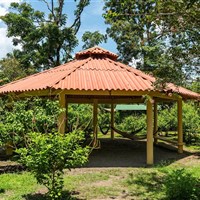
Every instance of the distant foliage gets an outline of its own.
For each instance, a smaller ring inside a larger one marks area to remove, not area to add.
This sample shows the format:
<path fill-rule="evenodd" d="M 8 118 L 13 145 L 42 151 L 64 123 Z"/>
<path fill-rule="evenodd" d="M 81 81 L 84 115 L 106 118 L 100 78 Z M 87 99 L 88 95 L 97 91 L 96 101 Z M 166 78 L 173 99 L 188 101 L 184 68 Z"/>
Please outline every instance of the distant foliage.
<path fill-rule="evenodd" d="M 0 61 L 0 85 L 2 85 L 12 81 L 17 80 L 21 78 L 26 76 L 26 75 L 31 73 L 30 69 L 28 70 L 23 70 L 20 65 L 19 61 L 12 55 L 8 56 L 6 56 L 8 57 L 1 60 Z"/>
<path fill-rule="evenodd" d="M 79 129 L 84 131 L 92 122 L 92 106 L 87 104 L 70 104 L 68 107 L 68 123 L 69 127 L 68 127 L 70 131 L 73 131 Z"/>
<path fill-rule="evenodd" d="M 51 132 L 57 132 L 58 117 L 62 109 L 59 108 L 58 100 L 53 100 L 37 98 L 28 98 L 30 99 L 15 101 L 9 100 L 1 101 L 0 116 L 0 142 L 5 143 L 11 140 L 15 147 L 18 146 L 22 146 L 26 145 L 26 139 L 27 133 L 34 132 L 46 133 Z"/>
<path fill-rule="evenodd" d="M 83 43 L 84 41 L 84 45 L 81 47 L 84 49 L 90 48 L 100 44 L 107 41 L 107 39 L 106 35 L 102 34 L 98 31 L 90 32 L 91 31 L 87 31 L 83 34 L 82 39 Z"/>
<path fill-rule="evenodd" d="M 123 121 L 117 126 L 120 130 L 129 132 L 137 130 L 143 127 L 145 128 L 140 132 L 142 133 L 146 133 L 146 128 L 145 130 L 146 124 L 146 115 L 142 114 L 140 115 L 132 115 L 128 116 L 121 120 Z"/>
<path fill-rule="evenodd" d="M 174 170 L 167 175 L 165 179 L 164 184 L 166 191 L 166 196 L 168 200 L 198 200 L 200 196 L 200 180 L 197 178 L 192 176 L 192 174 L 184 169 L 176 169 L 178 170 Z"/>
<path fill-rule="evenodd" d="M 46 134 L 36 133 L 30 133 L 27 148 L 21 148 L 16 151 L 20 154 L 20 158 L 19 162 L 25 165 L 33 174 L 37 180 L 38 183 L 42 184 L 48 188 L 48 197 L 53 200 L 62 198 L 62 190 L 64 185 L 63 176 L 65 168 L 69 169 L 84 165 L 88 159 L 89 148 L 85 147 L 84 149 L 81 145 L 81 141 L 83 140 L 83 134 L 80 132 L 73 132 L 65 135 L 58 133 L 50 133 Z"/>
<path fill-rule="evenodd" d="M 183 103 L 183 126 L 184 142 L 190 144 L 195 141 L 200 140 L 199 136 L 200 132 L 200 121 L 199 108 L 193 104 L 191 103 Z M 159 112 L 158 121 L 158 126 L 161 132 L 162 131 L 176 131 L 177 129 L 177 106 L 175 103 L 174 105 L 163 110 Z"/>
<path fill-rule="evenodd" d="M 158 127 L 161 132 L 164 131 L 176 131 L 177 129 L 177 105 L 165 105 L 167 106 L 163 109 L 159 111 L 158 112 Z"/>
<path fill-rule="evenodd" d="M 100 106 L 99 104 L 98 117 L 98 122 L 100 127 L 103 128 L 109 127 L 111 122 L 111 107 L 110 105 L 102 104 Z"/>
<path fill-rule="evenodd" d="M 172 82 L 181 85 L 185 85 L 186 81 L 191 82 L 191 78 L 195 76 L 199 76 L 199 68 L 200 64 L 199 59 L 199 34 L 200 28 L 199 24 L 200 12 L 199 13 L 200 0 L 195 0 L 191 1 L 187 0 L 166 0 L 147 0 L 143 1 L 133 0 L 105 0 L 104 13 L 105 22 L 109 25 L 107 29 L 107 33 L 116 43 L 120 58 L 124 63 L 133 63 L 135 67 L 159 77 L 158 85 L 168 82 Z"/>
<path fill-rule="evenodd" d="M 193 103 L 183 103 L 183 126 L 184 142 L 187 144 L 198 144 L 200 141 L 200 111 L 198 106 L 197 106 Z M 119 113 L 115 113 L 115 123 L 117 128 L 123 131 L 125 131 L 130 132 L 141 128 L 144 127 L 144 129 L 140 132 L 145 134 L 146 132 L 146 114 L 131 114 L 123 116 L 119 115 Z M 173 104 L 175 105 L 168 105 L 158 111 L 158 126 L 159 132 L 177 131 L 177 126 L 178 128 L 177 121 L 177 104 Z"/>

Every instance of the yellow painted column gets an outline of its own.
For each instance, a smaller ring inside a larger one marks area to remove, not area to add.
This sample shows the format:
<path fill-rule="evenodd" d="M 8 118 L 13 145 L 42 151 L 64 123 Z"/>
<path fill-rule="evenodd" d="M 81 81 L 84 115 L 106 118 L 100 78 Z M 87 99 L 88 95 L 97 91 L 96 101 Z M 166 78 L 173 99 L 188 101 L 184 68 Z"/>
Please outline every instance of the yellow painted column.
<path fill-rule="evenodd" d="M 6 156 L 9 156 L 13 155 L 13 143 L 11 142 L 7 142 L 5 146 L 6 154 Z"/>
<path fill-rule="evenodd" d="M 61 113 L 60 113 L 58 125 L 58 129 L 60 133 L 64 134 L 66 129 L 66 101 L 65 94 L 61 93 L 59 95 L 59 100 L 60 108 L 64 109 L 65 110 Z"/>
<path fill-rule="evenodd" d="M 179 153 L 183 153 L 183 130 L 182 125 L 183 127 L 182 120 L 182 98 L 180 98 L 177 103 L 178 113 L 177 111 L 178 115 L 177 118 L 178 116 L 178 151 Z"/>
<path fill-rule="evenodd" d="M 154 105 L 154 129 L 153 133 L 156 134 L 153 136 L 157 137 L 158 135 L 158 131 L 157 133 L 158 127 L 158 122 L 157 124 L 158 120 L 158 108 L 157 110 L 158 106 L 158 104 L 155 100 Z M 154 139 L 154 143 L 157 144 L 158 142 L 158 141 L 155 137 Z"/>
<path fill-rule="evenodd" d="M 93 128 L 94 140 L 94 144 L 92 145 L 96 145 L 97 144 L 98 130 L 98 100 L 96 99 L 94 99 L 93 108 Z"/>
<path fill-rule="evenodd" d="M 66 96 L 65 99 L 65 129 L 67 134 L 69 130 L 68 129 L 68 104 Z"/>
<path fill-rule="evenodd" d="M 114 137 L 114 129 L 113 131 L 112 127 L 114 127 L 114 105 L 112 102 L 111 106 L 111 138 L 113 141 Z"/>
<path fill-rule="evenodd" d="M 153 146 L 153 106 L 151 101 L 153 100 L 149 99 L 147 101 L 147 159 L 146 161 L 147 165 L 152 165 L 154 163 Z"/>

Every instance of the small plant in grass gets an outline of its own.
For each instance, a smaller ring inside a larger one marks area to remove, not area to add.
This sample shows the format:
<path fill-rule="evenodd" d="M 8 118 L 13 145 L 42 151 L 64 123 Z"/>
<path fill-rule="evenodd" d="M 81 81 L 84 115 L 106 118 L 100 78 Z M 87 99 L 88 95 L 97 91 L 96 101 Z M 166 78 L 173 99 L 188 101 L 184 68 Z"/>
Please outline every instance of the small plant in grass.
<path fill-rule="evenodd" d="M 166 196 L 168 200 L 198 200 L 200 196 L 200 180 L 192 175 L 192 174 L 188 172 L 184 169 L 176 169 L 169 173 L 166 177 L 164 183 L 166 190 Z"/>
<path fill-rule="evenodd" d="M 86 146 L 84 149 L 81 145 L 81 141 L 83 140 L 82 132 L 73 132 L 66 135 L 62 135 L 59 133 L 50 134 L 32 133 L 28 135 L 29 139 L 27 148 L 21 148 L 15 151 L 20 154 L 20 158 L 19 162 L 25 165 L 33 174 L 37 180 L 38 183 L 45 185 L 48 189 L 48 197 L 53 200 L 62 198 L 63 180 L 63 174 L 65 168 L 69 169 L 84 165 L 88 159 L 89 150 Z"/>

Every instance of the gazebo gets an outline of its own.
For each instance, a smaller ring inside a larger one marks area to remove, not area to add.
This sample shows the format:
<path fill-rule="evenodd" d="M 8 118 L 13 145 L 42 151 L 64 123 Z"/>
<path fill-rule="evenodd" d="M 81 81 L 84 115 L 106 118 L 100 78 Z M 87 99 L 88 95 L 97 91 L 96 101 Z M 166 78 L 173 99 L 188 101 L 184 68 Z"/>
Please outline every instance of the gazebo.
<path fill-rule="evenodd" d="M 149 165 L 153 164 L 154 160 L 153 151 L 153 144 L 158 138 L 155 133 L 157 132 L 157 104 L 160 102 L 177 102 L 178 116 L 178 139 L 177 144 L 179 153 L 183 153 L 182 109 L 182 100 L 193 99 L 200 100 L 200 94 L 191 91 L 182 87 L 178 87 L 171 83 L 167 84 L 165 88 L 161 90 L 154 87 L 156 79 L 150 75 L 145 74 L 145 73 L 134 68 L 121 63 L 117 61 L 118 55 L 97 46 L 77 53 L 74 60 L 65 64 L 59 66 L 21 79 L 7 84 L 0 87 L 0 95 L 5 95 L 10 94 L 15 95 L 20 98 L 22 97 L 37 96 L 45 96 L 49 97 L 54 96 L 58 96 L 61 107 L 67 109 L 60 115 L 59 122 L 59 131 L 62 133 L 66 132 L 68 114 L 67 113 L 69 103 L 84 103 L 93 104 L 93 126 L 94 138 L 97 138 L 98 104 L 111 104 L 111 127 L 114 127 L 114 104 L 146 103 L 147 109 L 147 140 L 146 144 L 147 148 L 147 153 L 146 163 Z M 111 138 L 114 139 L 114 131 L 111 129 Z"/>

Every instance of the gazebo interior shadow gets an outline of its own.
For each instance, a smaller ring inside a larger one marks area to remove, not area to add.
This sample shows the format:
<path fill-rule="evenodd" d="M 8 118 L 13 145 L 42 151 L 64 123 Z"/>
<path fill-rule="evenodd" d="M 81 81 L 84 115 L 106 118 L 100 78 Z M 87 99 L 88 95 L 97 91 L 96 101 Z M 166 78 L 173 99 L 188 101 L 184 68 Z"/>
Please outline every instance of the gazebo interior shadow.
<path fill-rule="evenodd" d="M 101 148 L 97 149 L 93 149 L 89 157 L 89 161 L 86 166 L 87 168 L 104 167 L 146 167 L 146 141 L 143 140 L 135 141 L 123 138 L 117 138 L 113 140 L 106 138 L 100 138 Z M 177 148 L 168 144 L 164 143 L 160 143 L 154 146 L 154 165 L 168 165 L 178 160 L 182 159 L 191 155 L 191 153 L 185 151 L 181 154 L 177 153 Z"/>

